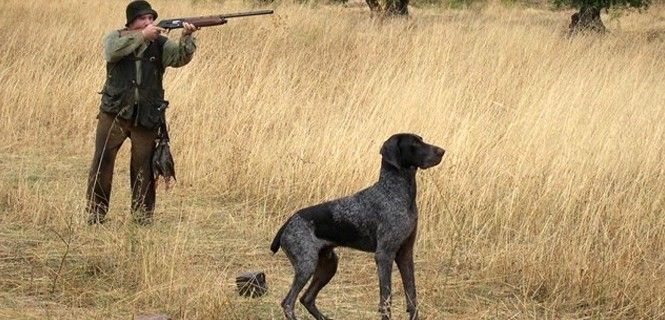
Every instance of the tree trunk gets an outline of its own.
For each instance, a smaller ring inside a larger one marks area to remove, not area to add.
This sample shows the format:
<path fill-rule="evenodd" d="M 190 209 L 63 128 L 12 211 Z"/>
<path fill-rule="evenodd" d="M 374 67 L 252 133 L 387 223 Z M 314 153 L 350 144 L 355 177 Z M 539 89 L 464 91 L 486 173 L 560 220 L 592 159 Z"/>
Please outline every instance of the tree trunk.
<path fill-rule="evenodd" d="M 603 33 L 606 32 L 606 28 L 603 23 L 600 17 L 600 9 L 595 7 L 582 7 L 579 11 L 571 16 L 571 22 L 569 26 L 569 30 L 570 34 L 575 34 L 579 32 L 592 31 L 599 33 Z"/>
<path fill-rule="evenodd" d="M 385 12 L 388 15 L 408 15 L 408 0 L 387 0 Z"/>
<path fill-rule="evenodd" d="M 378 1 L 376 0 L 366 0 L 367 3 L 372 13 L 373 12 L 379 12 L 381 11 L 381 7 Z"/>

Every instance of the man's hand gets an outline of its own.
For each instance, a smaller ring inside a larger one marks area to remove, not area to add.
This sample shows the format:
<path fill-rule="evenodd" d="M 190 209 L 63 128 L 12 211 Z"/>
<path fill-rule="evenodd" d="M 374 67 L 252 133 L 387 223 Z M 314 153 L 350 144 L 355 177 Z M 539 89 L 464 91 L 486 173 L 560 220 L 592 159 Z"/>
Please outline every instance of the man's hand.
<path fill-rule="evenodd" d="M 182 33 L 183 36 L 191 35 L 196 31 L 200 29 L 201 28 L 198 28 L 192 24 L 187 22 L 183 22 L 183 27 L 184 29 Z"/>
<path fill-rule="evenodd" d="M 161 32 L 165 32 L 166 30 L 160 27 L 158 27 L 152 24 L 149 24 L 143 29 L 141 31 L 143 35 L 146 40 L 151 41 L 155 40 L 161 33 Z"/>

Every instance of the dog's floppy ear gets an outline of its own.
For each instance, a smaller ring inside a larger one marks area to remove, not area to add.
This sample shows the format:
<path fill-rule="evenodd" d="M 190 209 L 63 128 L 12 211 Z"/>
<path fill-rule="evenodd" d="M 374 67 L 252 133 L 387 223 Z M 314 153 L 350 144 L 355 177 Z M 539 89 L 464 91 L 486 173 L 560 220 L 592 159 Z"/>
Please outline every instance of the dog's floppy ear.
<path fill-rule="evenodd" d="M 384 143 L 380 151 L 380 153 L 385 161 L 390 164 L 397 168 L 401 168 L 401 166 L 398 159 L 400 158 L 399 142 L 399 138 L 396 136 L 392 136 L 386 141 Z"/>

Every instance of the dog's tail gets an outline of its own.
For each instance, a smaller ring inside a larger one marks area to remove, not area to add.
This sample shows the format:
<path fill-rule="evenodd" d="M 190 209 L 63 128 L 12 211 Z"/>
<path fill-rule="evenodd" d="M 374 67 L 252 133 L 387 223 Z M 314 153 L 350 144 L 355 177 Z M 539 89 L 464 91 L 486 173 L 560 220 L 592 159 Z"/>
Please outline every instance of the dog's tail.
<path fill-rule="evenodd" d="M 281 238 L 285 228 L 287 226 L 288 222 L 287 220 L 286 224 L 285 222 L 278 231 L 274 238 L 270 247 L 270 248 L 274 255 L 279 249 L 281 244 Z"/>

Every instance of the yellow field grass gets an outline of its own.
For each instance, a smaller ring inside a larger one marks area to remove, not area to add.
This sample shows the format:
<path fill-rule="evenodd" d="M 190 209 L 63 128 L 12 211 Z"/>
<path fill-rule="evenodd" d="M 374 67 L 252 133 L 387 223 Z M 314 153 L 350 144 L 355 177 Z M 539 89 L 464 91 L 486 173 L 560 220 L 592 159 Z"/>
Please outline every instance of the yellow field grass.
<path fill-rule="evenodd" d="M 0 9 L 0 319 L 131 319 L 134 315 L 164 313 L 176 319 L 281 319 L 279 304 L 291 284 L 292 270 L 283 252 L 271 257 L 268 247 L 278 227 L 295 209 L 352 193 L 373 183 L 378 176 L 380 144 L 394 132 L 414 132 L 448 151 L 441 165 L 418 173 L 420 218 L 416 252 L 416 274 L 422 319 L 508 319 L 665 318 L 665 4 L 656 4 L 644 13 L 603 14 L 610 35 L 567 38 L 564 34 L 571 12 L 495 4 L 469 9 L 411 8 L 411 19 L 371 19 L 365 6 L 353 4 L 347 6 L 280 4 L 274 16 L 232 20 L 225 26 L 200 30 L 196 57 L 187 67 L 166 71 L 166 91 L 172 107 L 167 111 L 179 180 L 172 190 L 158 189 L 157 222 L 149 227 L 136 227 L 129 220 L 128 140 L 118 156 L 109 224 L 91 227 L 85 224 L 84 197 L 104 70 L 101 41 L 105 33 L 124 24 L 124 1 L 81 0 L 35 1 L 3 0 Z M 319 307 L 334 319 L 377 319 L 378 283 L 372 255 L 340 248 L 339 273 L 319 296 Z M 153 0 L 161 18 L 249 10 L 251 3 Z M 236 274 L 251 270 L 266 271 L 270 294 L 253 300 L 237 297 L 233 281 Z M 396 274 L 393 281 L 395 319 L 406 319 L 401 282 Z"/>

